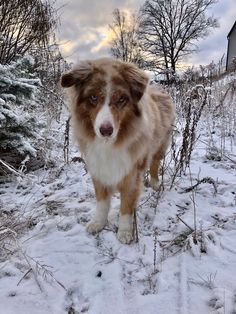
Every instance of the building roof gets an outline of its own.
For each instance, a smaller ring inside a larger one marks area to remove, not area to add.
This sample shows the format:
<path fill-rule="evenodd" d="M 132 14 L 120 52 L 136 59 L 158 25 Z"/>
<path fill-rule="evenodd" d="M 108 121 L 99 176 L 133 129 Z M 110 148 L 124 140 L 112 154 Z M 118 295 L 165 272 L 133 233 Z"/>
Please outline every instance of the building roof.
<path fill-rule="evenodd" d="M 227 36 L 228 39 L 231 34 L 233 30 L 236 26 L 236 21 L 235 21 L 232 27 Z"/>

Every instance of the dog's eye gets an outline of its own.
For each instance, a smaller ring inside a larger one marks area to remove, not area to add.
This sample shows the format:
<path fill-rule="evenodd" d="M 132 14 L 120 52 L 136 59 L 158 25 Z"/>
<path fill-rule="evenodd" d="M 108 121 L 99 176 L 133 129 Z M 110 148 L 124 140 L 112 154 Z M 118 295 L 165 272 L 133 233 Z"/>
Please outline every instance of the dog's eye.
<path fill-rule="evenodd" d="M 121 96 L 119 99 L 119 103 L 122 103 L 127 99 L 123 96 Z"/>
<path fill-rule="evenodd" d="M 126 95 L 123 95 L 118 99 L 117 104 L 118 106 L 122 106 L 126 104 L 124 103 L 126 103 L 128 99 Z"/>
<path fill-rule="evenodd" d="M 98 97 L 95 95 L 91 95 L 89 98 L 90 103 L 94 105 L 96 105 L 98 100 Z"/>

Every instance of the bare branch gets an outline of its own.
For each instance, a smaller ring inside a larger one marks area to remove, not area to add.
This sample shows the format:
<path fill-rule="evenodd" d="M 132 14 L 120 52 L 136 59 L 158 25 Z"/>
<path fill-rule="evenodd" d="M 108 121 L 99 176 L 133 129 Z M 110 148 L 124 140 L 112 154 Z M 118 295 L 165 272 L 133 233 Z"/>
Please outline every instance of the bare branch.
<path fill-rule="evenodd" d="M 56 25 L 57 21 L 56 15 L 51 2 L 48 0 L 43 1 L 41 0 L 1 0 L 0 5 L 0 33 L 3 40 L 0 44 L 0 63 L 7 64 L 16 59 L 17 55 L 22 55 L 27 51 L 36 47 L 40 47 L 48 45 L 52 30 L 53 30 Z"/>
<path fill-rule="evenodd" d="M 196 51 L 196 41 L 208 35 L 210 29 L 218 26 L 218 22 L 214 17 L 206 15 L 208 8 L 218 1 L 214 0 L 170 0 L 166 1 L 158 0 L 147 0 L 141 9 L 141 17 L 139 31 L 139 39 L 144 50 L 148 50 L 154 60 L 157 58 L 162 60 L 163 67 L 167 70 L 171 68 L 172 74 L 175 74 L 178 63 L 183 59 L 183 57 Z M 167 74 L 167 79 L 169 82 L 169 74 Z"/>

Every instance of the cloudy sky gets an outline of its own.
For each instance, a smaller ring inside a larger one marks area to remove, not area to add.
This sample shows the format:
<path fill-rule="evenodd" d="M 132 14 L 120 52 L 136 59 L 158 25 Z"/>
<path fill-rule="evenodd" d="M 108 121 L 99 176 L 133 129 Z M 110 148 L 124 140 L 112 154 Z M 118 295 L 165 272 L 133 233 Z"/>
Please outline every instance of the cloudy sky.
<path fill-rule="evenodd" d="M 109 31 L 108 24 L 112 22 L 112 13 L 115 8 L 132 12 L 138 11 L 139 7 L 144 3 L 144 0 L 58 0 L 57 4 L 60 9 L 60 24 L 57 36 L 63 56 L 70 62 L 75 62 L 79 59 L 95 58 L 109 55 L 109 42 L 111 35 Z M 227 35 L 236 19 L 236 0 L 220 0 L 212 8 L 209 12 L 219 19 L 220 27 L 211 31 L 210 35 L 206 39 L 198 41 L 199 52 L 188 58 L 185 62 L 190 65 L 208 64 L 213 60 L 218 61 L 227 50 Z"/>

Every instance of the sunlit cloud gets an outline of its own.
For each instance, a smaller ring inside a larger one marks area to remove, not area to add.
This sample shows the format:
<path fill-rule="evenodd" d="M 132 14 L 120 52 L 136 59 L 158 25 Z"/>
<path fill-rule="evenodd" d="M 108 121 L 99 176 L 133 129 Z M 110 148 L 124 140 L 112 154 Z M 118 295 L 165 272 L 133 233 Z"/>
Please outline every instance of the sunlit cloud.
<path fill-rule="evenodd" d="M 72 54 L 75 47 L 76 47 L 76 43 L 74 42 L 61 42 L 63 41 L 59 42 L 60 48 L 62 51 L 63 49 L 63 54 L 68 56 Z"/>
<path fill-rule="evenodd" d="M 96 58 L 102 56 L 110 54 L 110 44 L 112 37 L 112 33 L 109 29 L 108 25 L 112 23 L 112 13 L 116 7 L 128 14 L 139 11 L 138 10 L 145 0 L 112 0 L 108 1 L 102 0 L 99 1 L 95 0 L 83 1 L 85 0 L 57 0 L 58 6 L 64 5 L 60 12 L 61 25 L 59 27 L 57 36 L 60 44 L 60 48 L 64 57 L 70 62 L 74 62 L 78 59 Z M 217 4 L 212 7 L 210 13 L 219 18 L 220 27 L 212 31 L 207 38 L 199 40 L 197 44 L 199 48 L 198 52 L 185 59 L 181 66 L 185 68 L 186 66 L 191 65 L 208 64 L 213 60 L 218 61 L 227 50 L 227 35 L 235 20 L 235 0 L 219 0 Z"/>
<path fill-rule="evenodd" d="M 109 49 L 110 48 L 110 44 L 113 38 L 113 32 L 107 28 L 105 29 L 101 30 L 100 35 L 101 39 L 98 45 L 94 46 L 91 51 L 93 53 L 100 53 L 98 52 L 105 48 Z"/>

